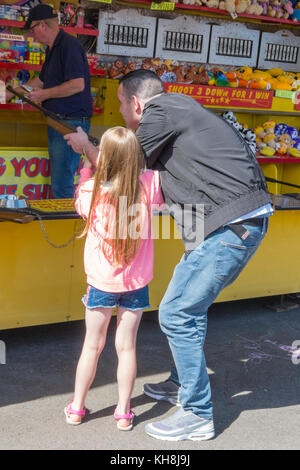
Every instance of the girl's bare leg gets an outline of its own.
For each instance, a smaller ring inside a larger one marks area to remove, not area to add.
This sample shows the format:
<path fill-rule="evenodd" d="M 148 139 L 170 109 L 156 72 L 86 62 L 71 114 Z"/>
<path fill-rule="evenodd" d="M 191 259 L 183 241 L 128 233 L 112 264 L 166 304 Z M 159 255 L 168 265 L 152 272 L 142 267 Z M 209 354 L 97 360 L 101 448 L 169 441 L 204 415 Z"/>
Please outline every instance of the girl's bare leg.
<path fill-rule="evenodd" d="M 115 343 L 118 359 L 117 377 L 119 398 L 117 408 L 117 414 L 128 414 L 130 410 L 130 400 L 135 381 L 137 369 L 136 358 L 136 341 L 137 333 L 142 316 L 144 310 L 132 311 L 119 307 L 117 317 L 117 327 Z M 124 419 L 119 421 L 121 426 L 129 426 L 129 420 Z"/>
<path fill-rule="evenodd" d="M 77 367 L 75 383 L 75 387 L 74 400 L 71 407 L 75 410 L 82 410 L 84 406 L 87 393 L 95 377 L 99 357 L 104 347 L 106 340 L 107 329 L 110 321 L 113 309 L 109 308 L 96 308 L 94 309 L 86 309 L 86 315 L 85 319 L 86 323 L 86 334 L 80 358 Z M 76 415 L 72 415 L 72 421 L 80 421 L 81 417 Z"/>

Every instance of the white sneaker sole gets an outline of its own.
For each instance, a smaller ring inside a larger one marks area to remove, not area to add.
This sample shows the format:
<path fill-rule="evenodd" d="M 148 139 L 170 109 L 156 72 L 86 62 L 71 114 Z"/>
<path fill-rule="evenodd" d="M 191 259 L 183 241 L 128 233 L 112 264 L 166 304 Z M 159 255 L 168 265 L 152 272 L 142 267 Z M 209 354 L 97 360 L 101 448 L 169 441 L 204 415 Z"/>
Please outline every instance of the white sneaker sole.
<path fill-rule="evenodd" d="M 193 431 L 193 432 L 175 436 L 160 435 L 154 434 L 148 431 L 146 431 L 147 434 L 152 437 L 160 440 L 171 441 L 180 441 L 184 440 L 199 441 L 204 441 L 209 440 L 215 437 L 215 432 L 213 431 L 206 433 L 197 433 L 197 431 Z"/>

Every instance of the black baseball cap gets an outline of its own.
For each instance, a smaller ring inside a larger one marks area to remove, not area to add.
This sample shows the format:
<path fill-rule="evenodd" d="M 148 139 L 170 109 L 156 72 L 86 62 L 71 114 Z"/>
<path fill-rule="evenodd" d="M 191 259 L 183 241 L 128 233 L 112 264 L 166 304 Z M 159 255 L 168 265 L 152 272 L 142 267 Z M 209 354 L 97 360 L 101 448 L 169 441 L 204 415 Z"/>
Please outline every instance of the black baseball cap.
<path fill-rule="evenodd" d="M 33 21 L 35 21 L 47 19 L 58 17 L 58 15 L 53 8 L 53 7 L 47 4 L 40 4 L 30 9 L 28 18 L 24 26 L 24 29 L 30 29 L 31 23 Z"/>

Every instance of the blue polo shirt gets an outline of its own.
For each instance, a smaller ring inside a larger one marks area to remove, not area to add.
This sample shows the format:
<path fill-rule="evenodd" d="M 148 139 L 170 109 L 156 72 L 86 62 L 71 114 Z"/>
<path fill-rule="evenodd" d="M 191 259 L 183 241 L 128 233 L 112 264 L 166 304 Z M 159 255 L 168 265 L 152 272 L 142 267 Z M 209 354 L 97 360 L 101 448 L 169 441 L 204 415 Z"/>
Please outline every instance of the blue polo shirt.
<path fill-rule="evenodd" d="M 85 86 L 84 90 L 69 97 L 49 99 L 43 102 L 43 105 L 46 109 L 61 115 L 71 117 L 91 117 L 93 113 L 92 106 L 92 100 L 90 86 L 90 74 L 86 55 L 83 47 L 79 41 L 74 37 L 60 30 L 51 49 L 47 48 L 46 53 L 46 59 L 41 71 L 39 77 L 43 84 L 44 89 L 55 87 L 67 81 L 78 78 L 84 78 Z"/>

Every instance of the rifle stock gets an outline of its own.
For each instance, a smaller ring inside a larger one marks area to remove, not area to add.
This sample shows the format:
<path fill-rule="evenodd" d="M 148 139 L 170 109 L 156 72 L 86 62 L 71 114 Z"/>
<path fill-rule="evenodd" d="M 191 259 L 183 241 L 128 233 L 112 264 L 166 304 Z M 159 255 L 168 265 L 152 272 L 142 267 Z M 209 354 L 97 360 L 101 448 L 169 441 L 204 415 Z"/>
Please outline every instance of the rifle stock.
<path fill-rule="evenodd" d="M 76 132 L 76 128 L 75 127 L 68 124 L 68 127 L 63 123 L 49 116 L 46 116 L 46 121 L 49 126 L 53 128 L 58 132 L 63 135 L 64 135 L 68 134 L 72 132 Z"/>
<path fill-rule="evenodd" d="M 61 134 L 65 135 L 69 133 L 76 132 L 76 128 L 67 121 L 59 117 L 59 116 L 34 102 L 27 97 L 23 94 L 15 91 L 9 84 L 6 89 L 16 96 L 20 98 L 24 101 L 40 111 L 46 116 L 46 121 L 48 125 L 56 130 Z M 95 146 L 99 145 L 98 139 L 92 136 L 88 135 L 89 141 Z"/>

